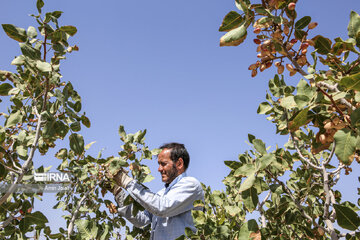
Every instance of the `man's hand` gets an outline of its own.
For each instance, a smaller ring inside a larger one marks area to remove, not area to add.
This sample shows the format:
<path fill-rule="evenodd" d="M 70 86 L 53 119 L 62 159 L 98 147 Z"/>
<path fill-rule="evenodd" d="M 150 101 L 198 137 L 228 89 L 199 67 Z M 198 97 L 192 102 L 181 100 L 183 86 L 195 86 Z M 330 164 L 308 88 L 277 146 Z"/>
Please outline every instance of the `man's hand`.
<path fill-rule="evenodd" d="M 113 178 L 116 183 L 121 187 L 126 188 L 126 186 L 134 179 L 130 177 L 127 174 L 128 172 L 121 168 L 119 172 L 113 177 L 115 178 Z"/>
<path fill-rule="evenodd" d="M 114 175 L 111 174 L 107 169 L 106 174 L 106 175 L 109 179 L 113 179 L 116 183 L 119 186 L 123 188 L 127 188 L 125 187 L 134 179 L 127 175 L 128 171 L 127 171 L 122 168 L 120 168 L 118 172 Z"/>
<path fill-rule="evenodd" d="M 118 207 L 123 207 L 124 205 L 124 201 L 126 197 L 126 195 L 124 191 L 121 187 L 116 185 L 113 190 L 114 198 L 118 205 Z"/>

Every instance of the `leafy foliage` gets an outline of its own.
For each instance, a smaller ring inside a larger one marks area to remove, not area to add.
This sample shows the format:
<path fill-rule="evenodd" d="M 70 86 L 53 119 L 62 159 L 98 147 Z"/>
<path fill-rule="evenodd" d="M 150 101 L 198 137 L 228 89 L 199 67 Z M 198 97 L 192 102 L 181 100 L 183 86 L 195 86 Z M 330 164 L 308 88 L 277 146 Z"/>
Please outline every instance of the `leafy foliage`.
<path fill-rule="evenodd" d="M 198 229 L 198 233 L 186 233 L 192 239 L 289 239 L 338 239 L 346 236 L 347 239 L 358 239 L 360 222 L 358 213 L 359 209 L 352 203 L 341 201 L 341 192 L 333 190 L 339 179 L 343 170 L 348 174 L 352 171 L 351 166 L 354 159 L 359 162 L 359 146 L 358 109 L 360 102 L 358 90 L 360 67 L 359 36 L 360 28 L 359 15 L 352 10 L 348 27 L 348 40 L 337 38 L 333 41 L 321 35 L 311 36 L 311 32 L 317 25 L 308 15 L 298 19 L 295 0 L 266 0 L 259 3 L 252 1 L 236 0 L 235 3 L 240 12 L 231 11 L 225 18 L 219 30 L 223 31 L 232 29 L 220 39 L 220 46 L 237 46 L 245 40 L 248 29 L 252 24 L 256 37 L 254 41 L 257 47 L 259 61 L 249 66 L 252 77 L 274 65 L 277 69 L 277 74 L 269 82 L 269 91 L 266 95 L 266 101 L 260 104 L 257 113 L 268 115 L 267 119 L 275 125 L 277 134 L 289 136 L 289 141 L 282 147 L 271 150 L 260 140 L 249 134 L 249 142 L 253 149 L 239 155 L 238 161 L 224 161 L 231 171 L 224 181 L 226 192 L 210 191 L 210 187 L 204 187 L 206 194 L 205 213 L 194 212 L 193 216 Z M 301 75 L 296 86 L 286 84 L 284 73 L 286 67 L 290 77 Z M 248 220 L 248 214 L 256 210 L 261 218 Z M 341 233 L 342 229 L 349 230 L 354 232 Z M 335 230 L 335 222 L 341 229 Z"/>
<path fill-rule="evenodd" d="M 8 98 L 10 105 L 7 112 L 0 113 L 4 124 L 0 129 L 0 179 L 2 184 L 10 187 L 0 195 L 0 239 L 28 239 L 30 233 L 36 237 L 43 236 L 47 239 L 121 239 L 120 229 L 125 227 L 126 221 L 117 215 L 115 206 L 105 194 L 114 187 L 114 183 L 110 182 L 105 176 L 105 166 L 110 165 L 110 171 L 123 167 L 129 167 L 132 175 L 138 182 L 143 183 L 153 180 L 149 168 L 141 162 L 145 159 L 149 159 L 158 154 L 158 150 L 150 150 L 144 142 L 146 131 L 139 131 L 134 134 L 126 133 L 122 125 L 119 130 L 120 140 L 124 143 L 117 155 L 103 158 L 100 153 L 96 158 L 86 154 L 93 142 L 85 145 L 85 139 L 79 132 L 83 126 L 90 127 L 91 123 L 85 113 L 81 113 L 81 98 L 70 82 L 61 82 L 60 64 L 66 57 L 68 53 L 79 50 L 77 45 L 70 46 L 69 39 L 76 34 L 77 30 L 74 26 L 59 26 L 59 20 L 63 12 L 57 11 L 49 12 L 42 14 L 43 0 L 37 0 L 38 15 L 31 15 L 38 24 L 37 28 L 31 26 L 25 29 L 9 24 L 2 24 L 3 29 L 8 36 L 18 42 L 22 55 L 15 57 L 11 64 L 16 66 L 17 73 L 6 71 L 0 71 L 0 95 Z M 63 140 L 68 137 L 70 147 L 59 149 L 55 155 L 61 162 L 57 167 L 58 172 L 71 173 L 72 178 L 70 183 L 63 186 L 63 190 L 56 194 L 58 202 L 54 207 L 68 213 L 64 217 L 67 224 L 67 229 L 60 228 L 56 233 L 51 232 L 47 217 L 39 211 L 32 212 L 35 197 L 41 199 L 44 190 L 21 192 L 14 190 L 18 184 L 40 184 L 33 178 L 33 173 L 43 173 L 50 170 L 41 166 L 36 169 L 33 163 L 34 152 L 38 151 L 43 155 L 47 154 L 49 149 L 56 147 L 56 141 Z M 126 225 L 126 234 L 128 238 L 147 239 L 149 234 L 145 229 L 131 229 Z M 134 203 L 134 213 L 142 209 L 139 204 Z M 127 204 L 133 203 L 132 199 L 128 197 Z"/>

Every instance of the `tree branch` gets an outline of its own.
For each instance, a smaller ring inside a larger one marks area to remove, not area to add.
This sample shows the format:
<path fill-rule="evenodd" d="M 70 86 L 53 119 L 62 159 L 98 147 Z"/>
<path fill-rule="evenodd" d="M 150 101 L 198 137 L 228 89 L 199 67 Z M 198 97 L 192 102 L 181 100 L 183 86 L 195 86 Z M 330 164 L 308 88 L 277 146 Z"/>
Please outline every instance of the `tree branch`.
<path fill-rule="evenodd" d="M 287 49 L 286 50 L 286 46 L 283 46 L 283 49 L 286 54 L 286 56 L 294 66 L 297 71 L 303 76 L 305 77 L 309 75 L 301 68 L 301 67 L 290 55 Z M 315 78 L 311 78 L 309 79 L 310 83 L 315 83 L 315 86 L 320 90 L 322 85 L 323 86 L 327 88 L 327 89 L 332 90 L 336 92 L 340 92 L 337 88 L 336 86 L 332 86 L 328 84 L 321 82 L 315 82 Z M 340 102 L 353 110 L 357 109 L 353 106 L 352 106 L 350 102 L 343 98 L 342 99 L 341 97 Z M 335 107 L 337 107 L 336 105 L 335 103 Z M 330 100 L 332 99 L 331 97 Z"/>
<path fill-rule="evenodd" d="M 4 222 L 0 223 L 0 229 L 3 229 L 10 224 L 13 219 L 15 219 L 15 216 L 18 212 L 18 210 L 15 211 L 11 213 L 10 214 L 9 216 Z"/>
<path fill-rule="evenodd" d="M 328 158 L 324 161 L 323 160 L 322 166 L 323 166 L 329 163 L 331 160 L 334 154 L 336 146 L 336 142 L 334 140 L 333 144 L 332 149 Z"/>
<path fill-rule="evenodd" d="M 264 211 L 262 207 L 270 196 L 271 195 L 271 191 L 268 192 L 268 193 L 261 203 L 258 204 L 258 211 L 260 212 L 261 216 L 262 227 L 265 228 L 266 226 L 266 219 L 264 213 Z"/>
<path fill-rule="evenodd" d="M 307 163 L 308 164 L 315 169 L 319 170 L 323 170 L 322 169 L 321 167 L 316 165 L 312 163 L 309 159 L 305 158 L 301 152 L 298 145 L 298 141 L 296 140 L 295 139 L 292 132 L 290 131 L 289 130 L 290 136 L 294 144 L 295 148 L 301 159 Z M 286 113 L 286 118 L 288 129 L 289 127 L 289 123 L 287 114 L 287 110 Z M 318 162 L 316 158 L 315 160 L 317 162 Z"/>
<path fill-rule="evenodd" d="M 32 162 L 33 156 L 34 158 L 34 153 L 37 147 L 38 141 L 40 136 L 41 126 L 42 122 L 41 115 L 39 115 L 38 124 L 36 130 L 35 138 L 31 148 L 30 151 L 28 158 L 23 165 L 21 169 L 21 173 L 17 178 L 11 185 L 8 190 L 0 199 L 0 205 L 2 205 L 15 190 L 17 184 L 20 183 L 24 175 L 28 170 L 29 167 Z"/>
<path fill-rule="evenodd" d="M 302 216 L 309 220 L 315 226 L 324 230 L 324 231 L 329 232 L 328 229 L 325 228 L 317 223 L 306 213 L 304 209 L 301 205 L 296 199 L 293 195 L 291 191 L 286 185 L 285 183 L 281 181 L 276 177 L 273 175 L 272 174 L 269 170 L 265 169 L 265 170 L 271 177 L 272 178 L 283 187 L 287 194 L 288 194 L 295 204 L 300 212 Z"/>
<path fill-rule="evenodd" d="M 79 210 L 85 200 L 92 190 L 93 189 L 89 189 L 83 196 L 78 203 L 76 208 L 74 212 L 72 213 L 72 217 L 69 224 L 68 229 L 67 238 L 70 239 L 71 235 L 72 235 L 75 221 L 76 220 L 79 213 Z"/>
<path fill-rule="evenodd" d="M 329 210 L 331 199 L 329 184 L 329 174 L 326 170 L 325 166 L 324 165 L 322 166 L 323 172 L 324 183 L 323 186 L 325 194 L 324 215 L 323 213 L 324 222 L 326 223 L 328 232 L 330 235 L 332 240 L 337 240 L 338 238 L 331 220 L 330 219 L 329 214 Z"/>

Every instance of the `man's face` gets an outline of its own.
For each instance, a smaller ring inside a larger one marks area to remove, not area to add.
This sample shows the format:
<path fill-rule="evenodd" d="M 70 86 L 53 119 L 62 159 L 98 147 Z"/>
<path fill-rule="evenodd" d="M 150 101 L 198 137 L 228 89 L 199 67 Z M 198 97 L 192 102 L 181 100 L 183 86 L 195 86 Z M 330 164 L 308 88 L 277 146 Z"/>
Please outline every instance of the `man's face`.
<path fill-rule="evenodd" d="M 162 181 L 165 183 L 169 184 L 178 176 L 178 172 L 176 166 L 176 164 L 170 159 L 171 149 L 163 149 L 161 153 L 158 156 L 158 162 L 159 166 L 158 170 L 160 173 L 162 177 Z"/>

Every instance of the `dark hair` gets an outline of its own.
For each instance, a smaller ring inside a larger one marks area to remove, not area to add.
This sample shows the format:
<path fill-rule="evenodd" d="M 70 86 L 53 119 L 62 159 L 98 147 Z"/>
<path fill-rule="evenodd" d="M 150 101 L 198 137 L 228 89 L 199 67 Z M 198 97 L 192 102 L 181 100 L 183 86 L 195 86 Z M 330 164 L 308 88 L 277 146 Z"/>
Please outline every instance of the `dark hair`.
<path fill-rule="evenodd" d="M 178 159 L 181 158 L 183 159 L 185 170 L 188 168 L 190 160 L 190 156 L 185 147 L 184 144 L 182 144 L 173 142 L 171 143 L 167 143 L 161 146 L 160 145 L 160 149 L 171 149 L 170 156 L 170 157 L 173 162 L 177 162 Z"/>

